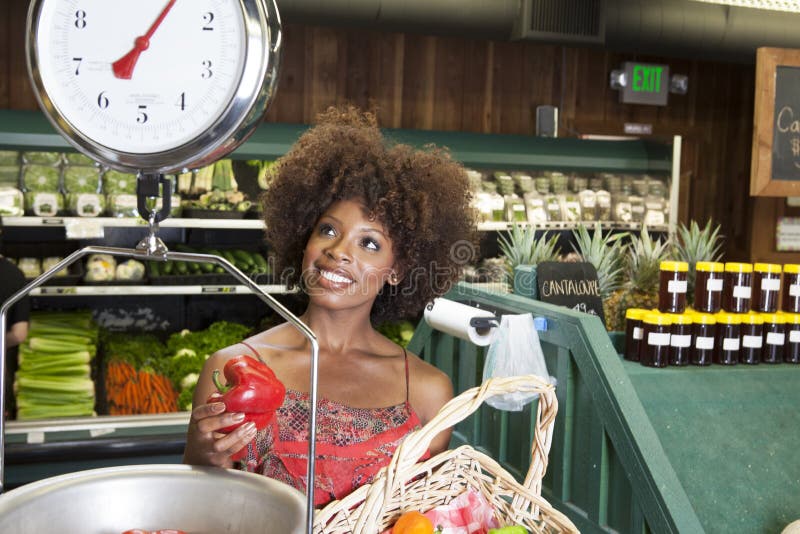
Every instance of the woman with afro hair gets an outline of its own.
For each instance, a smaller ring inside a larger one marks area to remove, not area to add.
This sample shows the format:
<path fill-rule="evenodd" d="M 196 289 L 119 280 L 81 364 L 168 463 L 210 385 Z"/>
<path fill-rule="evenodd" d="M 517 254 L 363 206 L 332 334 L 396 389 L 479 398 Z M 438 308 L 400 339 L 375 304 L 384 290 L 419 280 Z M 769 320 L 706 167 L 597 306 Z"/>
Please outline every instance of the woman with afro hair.
<path fill-rule="evenodd" d="M 427 302 L 445 293 L 458 278 L 466 250 L 473 250 L 475 226 L 466 171 L 443 150 L 428 148 L 420 150 L 385 140 L 374 116 L 351 107 L 329 108 L 276 164 L 273 178 L 263 199 L 266 237 L 283 282 L 301 287 L 307 306 L 300 318 L 317 335 L 319 346 L 315 503 L 318 507 L 371 481 L 379 469 L 388 464 L 397 445 L 410 432 L 427 423 L 454 394 L 448 375 L 383 336 L 373 326 L 387 320 L 417 316 Z M 184 458 L 187 463 L 232 467 L 231 454 L 248 446 L 248 457 L 240 467 L 283 481 L 305 492 L 308 444 L 310 348 L 307 338 L 286 322 L 215 353 L 207 360 L 197 385 Z M 219 430 L 242 421 L 244 414 L 228 412 L 215 395 L 212 372 L 243 353 L 263 360 L 284 384 L 288 392 L 272 423 L 260 432 L 249 422 L 226 435 Z M 429 453 L 435 454 L 447 448 L 450 437 L 449 429 L 433 439 Z"/>

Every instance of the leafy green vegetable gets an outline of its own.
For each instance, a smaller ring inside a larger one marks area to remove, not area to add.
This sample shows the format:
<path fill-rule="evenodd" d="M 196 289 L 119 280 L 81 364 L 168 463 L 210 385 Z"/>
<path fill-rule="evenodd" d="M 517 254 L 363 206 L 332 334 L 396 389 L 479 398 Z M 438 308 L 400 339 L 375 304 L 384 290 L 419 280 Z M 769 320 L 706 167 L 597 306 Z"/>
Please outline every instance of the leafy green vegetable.
<path fill-rule="evenodd" d="M 112 361 L 117 360 L 129 363 L 136 369 L 149 367 L 159 374 L 166 374 L 166 347 L 155 335 L 147 333 L 134 333 L 104 332 L 102 343 L 106 361 Z"/>
<path fill-rule="evenodd" d="M 20 175 L 20 167 L 17 165 L 0 165 L 0 185 L 7 187 L 18 187 Z"/>
<path fill-rule="evenodd" d="M 41 165 L 29 165 L 25 167 L 23 174 L 23 184 L 26 191 L 31 192 L 58 192 L 59 188 L 60 172 L 59 168 Z"/>
<path fill-rule="evenodd" d="M 68 165 L 93 166 L 95 163 L 93 159 L 80 153 L 73 153 L 69 152 L 64 154 L 65 160 Z"/>
<path fill-rule="evenodd" d="M 95 391 L 91 373 L 92 362 L 96 352 L 97 329 L 89 312 L 76 311 L 67 313 L 55 312 L 35 312 L 31 314 L 31 323 L 28 340 L 21 345 L 19 355 L 19 368 L 15 376 L 14 388 L 17 396 L 18 420 L 89 415 L 94 414 Z"/>
<path fill-rule="evenodd" d="M 60 165 L 62 158 L 62 154 L 58 152 L 36 151 L 28 151 L 22 153 L 23 162 L 28 165 L 39 165 L 56 166 Z"/>
<path fill-rule="evenodd" d="M 19 157 L 19 152 L 15 151 L 5 150 L 0 150 L 0 166 L 16 166 L 18 170 L 18 166 L 20 162 Z"/>
<path fill-rule="evenodd" d="M 392 341 L 405 348 L 412 338 L 415 330 L 414 326 L 411 322 L 404 320 L 405 321 L 391 322 L 384 323 L 376 327 L 378 331 Z"/>
<path fill-rule="evenodd" d="M 197 354 L 206 357 L 223 348 L 241 341 L 249 333 L 250 328 L 241 324 L 224 321 L 212 323 L 207 329 L 193 332 L 186 330 L 171 335 L 167 341 L 167 353 L 176 354 L 180 349 L 187 348 L 194 350 Z"/>
<path fill-rule="evenodd" d="M 81 166 L 66 166 L 63 171 L 63 184 L 66 193 L 95 193 L 99 190 L 100 178 L 99 170 L 95 167 Z"/>
<path fill-rule="evenodd" d="M 193 332 L 185 330 L 171 335 L 167 342 L 167 353 L 173 355 L 165 359 L 165 374 L 179 393 L 178 405 L 183 411 L 191 408 L 192 398 L 199 374 L 206 360 L 215 352 L 223 348 L 242 341 L 250 331 L 249 327 L 236 323 L 224 321 L 220 321 L 210 325 L 207 329 Z"/>
<path fill-rule="evenodd" d="M 113 170 L 109 170 L 102 176 L 103 192 L 107 194 L 135 194 L 137 181 L 136 175 Z"/>

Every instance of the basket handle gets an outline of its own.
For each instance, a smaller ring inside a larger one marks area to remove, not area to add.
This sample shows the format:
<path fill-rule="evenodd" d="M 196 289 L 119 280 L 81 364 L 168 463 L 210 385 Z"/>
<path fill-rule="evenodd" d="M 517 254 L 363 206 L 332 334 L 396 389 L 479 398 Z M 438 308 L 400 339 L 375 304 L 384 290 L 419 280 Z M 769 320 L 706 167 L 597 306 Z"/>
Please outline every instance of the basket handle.
<path fill-rule="evenodd" d="M 542 478 L 546 471 L 554 424 L 558 405 L 554 386 L 544 381 L 536 375 L 521 375 L 523 376 L 490 378 L 485 381 L 479 386 L 469 389 L 447 402 L 427 424 L 418 430 L 409 434 L 401 443 L 395 452 L 386 472 L 385 496 L 391 495 L 391 490 L 398 484 L 404 484 L 405 480 L 397 480 L 397 474 L 405 472 L 418 461 L 428 449 L 433 438 L 442 431 L 460 422 L 476 411 L 487 398 L 497 395 L 516 392 L 531 393 L 539 393 L 539 396 L 531 454 L 531 464 L 522 485 L 540 495 Z"/>

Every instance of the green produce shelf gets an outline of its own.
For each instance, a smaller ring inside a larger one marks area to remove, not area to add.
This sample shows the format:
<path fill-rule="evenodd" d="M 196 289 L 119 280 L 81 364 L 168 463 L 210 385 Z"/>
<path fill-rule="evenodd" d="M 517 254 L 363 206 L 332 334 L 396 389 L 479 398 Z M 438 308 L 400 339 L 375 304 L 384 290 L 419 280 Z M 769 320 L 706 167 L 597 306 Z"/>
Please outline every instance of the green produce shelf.
<path fill-rule="evenodd" d="M 547 331 L 539 333 L 549 373 L 557 378 L 558 414 L 542 493 L 555 507 L 566 513 L 582 532 L 774 533 L 800 516 L 800 386 L 800 366 L 789 365 L 651 369 L 621 359 L 599 318 L 516 295 L 492 293 L 468 284 L 459 284 L 446 298 L 504 314 L 527 313 L 547 319 Z M 495 458 L 520 480 L 528 468 L 533 416 L 531 405 L 520 412 L 504 412 L 485 406 L 455 429 L 452 444 L 470 443 Z M 457 394 L 480 383 L 486 349 L 433 330 L 424 321 L 419 324 L 408 348 L 451 375 Z"/>
<path fill-rule="evenodd" d="M 465 165 L 481 168 L 515 170 L 559 170 L 565 172 L 608 172 L 669 174 L 672 168 L 672 147 L 667 144 L 638 139 L 624 140 L 607 140 L 564 138 L 552 138 L 535 136 L 397 129 L 383 129 L 384 133 L 389 139 L 419 147 L 431 144 L 447 147 L 456 159 Z M 10 150 L 32 150 L 75 151 L 62 136 L 58 134 L 41 112 L 21 110 L 0 110 L 0 147 Z M 282 156 L 309 126 L 301 124 L 263 123 L 230 157 L 237 159 L 258 159 L 269 160 Z"/>

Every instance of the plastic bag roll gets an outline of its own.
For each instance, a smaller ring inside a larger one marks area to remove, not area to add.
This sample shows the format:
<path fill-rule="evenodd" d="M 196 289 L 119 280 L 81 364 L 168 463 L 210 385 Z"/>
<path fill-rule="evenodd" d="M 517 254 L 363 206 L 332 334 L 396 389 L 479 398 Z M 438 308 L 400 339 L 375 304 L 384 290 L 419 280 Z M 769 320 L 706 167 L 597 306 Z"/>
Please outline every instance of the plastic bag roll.
<path fill-rule="evenodd" d="M 475 317 L 494 317 L 493 313 L 443 298 L 437 298 L 425 307 L 424 318 L 431 327 L 446 334 L 469 341 L 478 346 L 488 346 L 492 341 L 496 333 L 496 327 L 479 334 L 477 329 L 470 325 L 470 320 Z"/>

